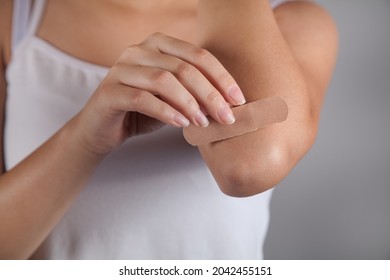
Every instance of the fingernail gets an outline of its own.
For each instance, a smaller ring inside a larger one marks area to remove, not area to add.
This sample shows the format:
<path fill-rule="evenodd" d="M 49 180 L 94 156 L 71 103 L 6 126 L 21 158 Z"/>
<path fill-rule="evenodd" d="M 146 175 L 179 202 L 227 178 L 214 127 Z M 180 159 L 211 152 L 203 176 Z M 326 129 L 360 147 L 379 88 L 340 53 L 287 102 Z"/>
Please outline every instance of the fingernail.
<path fill-rule="evenodd" d="M 177 114 L 176 114 L 173 119 L 173 120 L 177 125 L 181 127 L 185 127 L 189 126 L 190 122 L 188 119 L 181 115 Z"/>
<path fill-rule="evenodd" d="M 228 89 L 228 94 L 233 100 L 236 104 L 237 105 L 241 105 L 245 103 L 246 103 L 245 97 L 244 96 L 240 88 L 239 88 L 237 84 L 233 85 Z"/>
<path fill-rule="evenodd" d="M 203 127 L 207 127 L 209 124 L 209 122 L 206 116 L 199 110 L 196 114 L 195 117 L 195 121 L 196 119 L 197 124 Z"/>
<path fill-rule="evenodd" d="M 230 108 L 226 106 L 227 107 L 222 107 L 217 111 L 218 115 L 223 122 L 227 124 L 233 124 L 235 122 L 235 118 Z"/>

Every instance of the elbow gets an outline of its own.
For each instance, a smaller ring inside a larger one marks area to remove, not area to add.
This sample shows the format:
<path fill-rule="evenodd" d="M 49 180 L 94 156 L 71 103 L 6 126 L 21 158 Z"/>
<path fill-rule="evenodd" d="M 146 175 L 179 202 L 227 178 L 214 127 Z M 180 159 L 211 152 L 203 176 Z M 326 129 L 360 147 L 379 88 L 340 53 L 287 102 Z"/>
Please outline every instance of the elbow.
<path fill-rule="evenodd" d="M 256 148 L 256 153 L 251 149 L 246 151 L 229 155 L 230 160 L 226 160 L 223 162 L 219 162 L 219 168 L 214 168 L 213 174 L 222 192 L 229 196 L 238 197 L 243 197 L 252 196 L 266 191 L 278 185 L 290 172 L 299 161 L 307 152 L 314 142 L 316 132 L 309 126 L 294 135 L 300 135 L 297 137 L 290 137 L 288 141 L 273 139 L 275 141 L 266 141 L 267 143 Z"/>
<path fill-rule="evenodd" d="M 235 160 L 221 169 L 219 176 L 215 176 L 221 191 L 227 195 L 235 197 L 246 197 L 255 195 L 271 189 L 284 179 L 291 169 L 291 161 L 287 152 L 282 147 L 274 147 L 261 156 L 253 156 L 253 158 L 249 160 L 244 158 Z"/>

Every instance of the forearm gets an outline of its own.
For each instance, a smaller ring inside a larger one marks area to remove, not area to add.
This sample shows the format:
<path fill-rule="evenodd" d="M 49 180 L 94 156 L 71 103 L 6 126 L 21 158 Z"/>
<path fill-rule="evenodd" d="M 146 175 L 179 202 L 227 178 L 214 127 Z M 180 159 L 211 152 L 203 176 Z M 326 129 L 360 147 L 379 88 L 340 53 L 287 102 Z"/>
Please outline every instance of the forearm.
<path fill-rule="evenodd" d="M 33 153 L 11 170 L 0 177 L 0 259 L 13 259 L 28 258 L 40 244 L 67 210 L 95 169 L 101 159 L 85 151 L 79 144 L 74 134 L 74 121 L 67 125 Z"/>
<path fill-rule="evenodd" d="M 200 28 L 200 44 L 212 52 L 223 64 L 236 80 L 241 88 L 248 102 L 271 96 L 278 95 L 284 98 L 288 105 L 289 111 L 288 119 L 284 122 L 261 130 L 225 141 L 199 147 L 201 153 L 221 187 L 228 194 L 240 196 L 250 195 L 264 191 L 272 187 L 285 177 L 301 157 L 306 153 L 312 142 L 315 134 L 309 93 L 303 76 L 275 21 L 272 11 L 267 1 L 256 0 L 238 1 L 209 0 L 201 1 L 199 6 Z"/>

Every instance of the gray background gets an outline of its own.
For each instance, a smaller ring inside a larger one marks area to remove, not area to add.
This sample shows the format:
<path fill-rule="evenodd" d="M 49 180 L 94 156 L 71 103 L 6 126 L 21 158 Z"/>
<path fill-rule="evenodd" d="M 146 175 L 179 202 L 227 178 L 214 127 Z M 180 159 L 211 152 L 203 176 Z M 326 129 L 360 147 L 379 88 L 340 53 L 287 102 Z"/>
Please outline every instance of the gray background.
<path fill-rule="evenodd" d="M 271 223 L 264 250 L 266 259 L 390 259 L 390 72 L 390 0 L 319 0 L 318 2 L 328 9 L 337 22 L 340 36 L 340 50 L 335 73 L 328 92 L 322 113 L 319 135 L 315 144 L 309 153 L 294 170 L 275 190 L 271 205 Z"/>

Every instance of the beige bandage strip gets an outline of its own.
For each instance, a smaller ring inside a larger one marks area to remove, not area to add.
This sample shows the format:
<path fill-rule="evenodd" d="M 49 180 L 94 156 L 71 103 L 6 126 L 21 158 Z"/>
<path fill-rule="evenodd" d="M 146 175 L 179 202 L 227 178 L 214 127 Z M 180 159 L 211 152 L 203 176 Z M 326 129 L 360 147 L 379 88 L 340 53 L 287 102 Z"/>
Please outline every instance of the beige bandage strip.
<path fill-rule="evenodd" d="M 188 143 L 194 146 L 197 146 L 242 135 L 247 133 L 252 132 L 270 125 L 286 120 L 288 113 L 288 108 L 286 103 L 280 96 L 276 96 L 267 98 L 232 108 L 236 120 L 234 124 L 228 125 L 223 125 L 212 119 L 209 119 L 210 123 L 207 127 L 199 127 L 191 124 L 191 125 L 183 129 L 184 137 Z"/>

